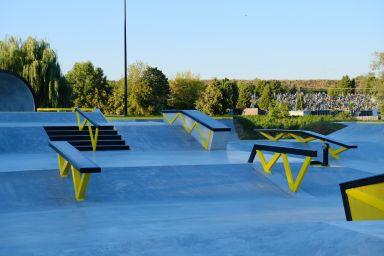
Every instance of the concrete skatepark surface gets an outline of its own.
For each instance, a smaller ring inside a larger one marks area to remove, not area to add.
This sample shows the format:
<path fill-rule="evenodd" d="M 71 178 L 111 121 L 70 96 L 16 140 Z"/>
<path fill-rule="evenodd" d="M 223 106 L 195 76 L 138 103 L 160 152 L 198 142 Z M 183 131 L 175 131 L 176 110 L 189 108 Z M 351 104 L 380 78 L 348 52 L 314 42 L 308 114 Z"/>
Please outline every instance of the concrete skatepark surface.
<path fill-rule="evenodd" d="M 281 161 L 270 175 L 265 174 L 257 160 L 252 164 L 247 163 L 252 141 L 238 141 L 235 132 L 226 150 L 207 152 L 181 128 L 165 125 L 161 122 L 111 122 L 131 147 L 129 151 L 83 152 L 103 168 L 102 173 L 92 175 L 84 203 L 74 200 L 72 180 L 60 178 L 57 168 L 56 156 L 47 146 L 48 138 L 41 126 L 48 122 L 52 124 L 71 123 L 69 116 L 52 120 L 48 115 L 28 122 L 0 122 L 0 141 L 8 145 L 0 149 L 0 255 L 265 255 L 382 255 L 384 248 L 384 221 L 346 222 L 338 185 L 340 182 L 382 173 L 384 145 L 384 125 L 351 123 L 331 136 L 359 145 L 358 149 L 343 153 L 340 160 L 330 160 L 330 167 L 310 167 L 298 192 L 294 194 L 288 190 Z M 299 168 L 299 159 L 293 159 L 293 172 Z"/>
<path fill-rule="evenodd" d="M 12 72 L 0 69 L 0 111 L 11 111 L 16 112 L 25 111 L 29 112 L 35 111 L 35 101 L 31 86 L 28 83 L 25 79 L 16 74 Z"/>

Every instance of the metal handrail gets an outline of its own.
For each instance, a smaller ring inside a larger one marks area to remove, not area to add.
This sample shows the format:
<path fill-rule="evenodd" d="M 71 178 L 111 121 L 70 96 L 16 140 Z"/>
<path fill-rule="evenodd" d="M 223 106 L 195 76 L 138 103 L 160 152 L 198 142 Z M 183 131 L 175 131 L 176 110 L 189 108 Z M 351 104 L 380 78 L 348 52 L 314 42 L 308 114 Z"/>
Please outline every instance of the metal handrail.
<path fill-rule="evenodd" d="M 74 110 L 76 114 L 78 125 L 79 131 L 81 131 L 83 130 L 85 125 L 86 125 L 87 123 L 93 151 L 96 151 L 98 137 L 99 131 L 99 126 L 102 126 L 99 124 L 94 120 L 93 120 L 79 108 L 76 107 Z M 95 134 L 93 134 L 92 125 L 95 126 Z M 81 115 L 84 119 L 85 120 L 81 121 L 81 116 L 80 118 Z"/>
<path fill-rule="evenodd" d="M 82 116 L 92 124 L 96 127 L 101 126 L 101 125 L 96 122 L 97 121 L 91 119 L 85 112 L 80 109 L 81 108 L 76 107 L 75 109 L 74 107 L 74 111 Z"/>

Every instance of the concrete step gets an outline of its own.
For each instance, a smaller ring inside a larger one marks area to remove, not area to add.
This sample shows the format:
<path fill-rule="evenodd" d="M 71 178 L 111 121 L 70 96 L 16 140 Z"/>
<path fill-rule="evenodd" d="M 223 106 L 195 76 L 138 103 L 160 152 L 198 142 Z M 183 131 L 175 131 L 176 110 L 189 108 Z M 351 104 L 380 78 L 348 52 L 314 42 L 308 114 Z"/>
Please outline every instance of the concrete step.
<path fill-rule="evenodd" d="M 128 150 L 131 148 L 127 145 L 101 145 L 97 144 L 96 150 L 99 151 L 117 150 Z M 92 146 L 74 146 L 80 151 L 93 151 Z"/>
<path fill-rule="evenodd" d="M 89 135 L 89 130 L 87 129 L 85 129 L 81 131 L 77 130 L 48 130 L 47 133 L 50 137 L 53 136 L 57 136 L 72 135 L 70 136 L 79 135 Z M 118 132 L 115 130 L 100 130 L 98 135 L 118 135 Z"/>
<path fill-rule="evenodd" d="M 46 126 L 43 128 L 47 131 L 64 130 L 78 130 L 78 126 Z M 107 126 L 101 126 L 100 125 L 99 130 L 114 130 L 114 126 L 110 126 L 106 125 Z M 95 127 L 93 126 L 92 125 L 92 129 L 95 130 Z"/>
<path fill-rule="evenodd" d="M 65 135 L 61 136 L 57 135 L 55 136 L 51 136 L 50 139 L 52 141 L 72 141 L 85 140 L 89 140 L 91 136 L 87 135 Z M 98 140 L 120 140 L 122 139 L 121 135 L 100 135 L 99 137 L 98 135 Z"/>
<path fill-rule="evenodd" d="M 98 140 L 97 143 L 97 145 L 125 145 L 125 141 L 123 140 Z M 89 140 L 79 140 L 77 141 L 69 141 L 70 144 L 74 146 L 91 146 L 91 141 Z"/>

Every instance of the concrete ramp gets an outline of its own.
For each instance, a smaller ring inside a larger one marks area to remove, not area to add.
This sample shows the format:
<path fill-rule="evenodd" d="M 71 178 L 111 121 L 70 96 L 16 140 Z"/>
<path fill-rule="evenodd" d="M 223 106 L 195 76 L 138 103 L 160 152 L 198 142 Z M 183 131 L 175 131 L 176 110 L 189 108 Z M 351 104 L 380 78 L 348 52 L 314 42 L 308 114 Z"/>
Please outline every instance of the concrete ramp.
<path fill-rule="evenodd" d="M 49 139 L 43 127 L 35 127 L 0 127 L 0 154 L 21 153 L 43 153 L 51 151 L 48 146 Z"/>
<path fill-rule="evenodd" d="M 383 145 L 382 133 L 377 129 L 377 135 L 360 135 L 365 127 L 352 126 L 333 135 L 351 142 L 357 141 L 359 149 L 347 151 L 340 160 L 332 160 L 330 167 L 310 167 L 297 194 L 289 191 L 282 163 L 278 161 L 270 175 L 263 172 L 259 160 L 249 165 L 247 161 L 253 141 L 239 142 L 234 138 L 226 150 L 207 151 L 183 130 L 156 122 L 136 122 L 115 124 L 119 132 L 131 147 L 129 151 L 114 152 L 110 151 L 83 153 L 102 167 L 102 172 L 91 176 L 85 202 L 75 201 L 71 176 L 64 178 L 59 177 L 56 155 L 45 145 L 48 139 L 41 125 L 46 125 L 48 116 L 37 118 L 38 122 L 33 122 L 33 115 L 18 121 L 16 115 L 10 115 L 16 122 L 0 122 L 0 142 L 6 146 L 0 149 L 0 255 L 181 255 L 347 255 L 382 255 L 384 248 L 384 220 L 370 223 L 346 223 L 338 184 L 345 181 L 368 176 L 373 167 L 382 170 L 383 163 L 379 145 Z M 63 123 L 68 124 L 74 121 L 71 116 L 57 116 L 53 114 L 54 124 Z M 296 176 L 302 159 L 290 158 L 293 175 Z M 376 129 L 368 126 L 364 129 Z"/>
<path fill-rule="evenodd" d="M 200 144 L 184 130 L 179 127 L 175 127 L 166 125 L 162 123 L 158 124 L 151 125 L 147 125 L 144 123 L 135 123 L 131 123 L 123 126 L 116 126 L 116 128 L 125 140 L 130 146 L 132 150 L 145 151 L 156 151 L 179 150 L 195 150 L 204 151 Z"/>
<path fill-rule="evenodd" d="M 336 132 L 331 134 L 330 137 L 332 137 L 352 142 L 379 142 L 384 144 L 384 123 L 355 123 L 349 122 L 351 123 L 346 123 L 347 127 L 340 130 Z"/>
<path fill-rule="evenodd" d="M 60 178 L 56 170 L 25 172 L 0 173 L 0 228 L 0 255 L 184 255 L 253 255 L 257 254 L 264 255 L 351 255 L 358 254 L 382 255 L 384 237 L 382 233 L 384 222 L 376 222 L 374 226 L 366 228 L 345 225 L 342 209 L 337 201 L 322 196 L 301 198 L 283 191 L 272 183 L 263 175 L 254 170 L 250 164 L 238 165 L 192 166 L 105 169 L 101 174 L 92 175 L 87 200 L 81 203 L 74 201 L 71 180 Z"/>
<path fill-rule="evenodd" d="M 50 113 L 48 112 L 0 112 L 0 154 L 21 153 L 41 153 L 52 152 L 48 146 L 49 139 L 43 127 L 48 126 L 77 125 L 76 113 L 70 112 Z M 99 110 L 88 114 L 101 123 L 105 123 L 107 122 L 103 115 Z"/>
<path fill-rule="evenodd" d="M 14 112 L 0 112 L 0 127 L 14 127 L 21 126 L 25 127 L 38 126 L 45 126 L 50 125 L 54 126 L 67 125 L 77 125 L 76 113 L 72 112 Z M 99 123 L 106 123 L 107 121 L 103 115 L 98 109 L 94 112 L 86 113 L 93 119 Z"/>
<path fill-rule="evenodd" d="M 31 87 L 25 79 L 16 74 L 12 72 L 0 69 L 0 112 L 4 111 L 21 112 L 35 112 L 35 100 L 33 91 Z"/>
<path fill-rule="evenodd" d="M 78 207 L 95 206 L 105 207 L 107 205 L 152 202 L 224 200 L 241 200 L 259 198 L 289 198 L 290 196 L 272 183 L 261 174 L 255 171 L 250 165 L 211 165 L 189 166 L 142 167 L 130 168 L 104 168 L 100 174 L 93 174 L 88 187 L 86 200 L 80 204 L 74 199 L 73 185 L 71 177 L 67 178 L 60 178 L 58 170 L 5 172 L 0 174 L 0 212 L 30 211 Z"/>
<path fill-rule="evenodd" d="M 340 159 L 331 163 L 337 166 L 342 166 L 361 170 L 367 172 L 366 176 L 370 176 L 373 174 L 380 174 L 384 172 L 383 168 L 384 164 L 383 154 L 384 150 L 384 123 L 346 123 L 347 127 L 336 132 L 331 135 L 332 138 L 356 144 L 359 148 L 349 150 L 343 153 Z"/>

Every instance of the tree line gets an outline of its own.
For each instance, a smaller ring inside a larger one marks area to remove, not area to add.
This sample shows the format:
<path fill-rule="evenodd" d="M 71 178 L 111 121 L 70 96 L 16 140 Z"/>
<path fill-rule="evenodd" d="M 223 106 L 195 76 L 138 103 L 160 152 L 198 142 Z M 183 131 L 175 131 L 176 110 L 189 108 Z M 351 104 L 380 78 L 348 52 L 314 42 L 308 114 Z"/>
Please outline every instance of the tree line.
<path fill-rule="evenodd" d="M 128 111 L 130 115 L 141 115 L 145 116 L 159 114 L 161 110 L 169 108 L 180 109 L 198 109 L 210 115 L 223 115 L 234 109 L 242 109 L 256 104 L 255 99 L 259 99 L 257 104 L 261 109 L 275 111 L 285 111 L 287 107 L 273 101 L 277 93 L 293 92 L 299 90 L 308 90 L 315 91 L 320 89 L 312 88 L 303 89 L 292 84 L 277 80 L 264 80 L 256 79 L 251 81 L 223 79 L 201 80 L 199 76 L 190 72 L 178 73 L 170 81 L 161 70 L 139 61 L 128 66 Z M 36 94 L 38 107 L 98 107 L 106 114 L 119 115 L 123 114 L 124 98 L 124 80 L 113 81 L 108 79 L 100 67 L 96 67 L 89 61 L 75 63 L 72 69 L 65 74 L 62 74 L 56 53 L 46 41 L 29 37 L 25 42 L 12 36 L 0 42 L 0 68 L 12 71 L 24 77 L 31 85 Z M 361 91 L 374 94 L 380 102 L 384 102 L 384 53 L 375 53 L 372 64 L 372 73 L 352 79 L 344 75 L 341 80 L 332 83 L 328 90 L 329 95 L 334 96 Z M 298 98 L 297 104 L 302 104 L 302 99 Z"/>

